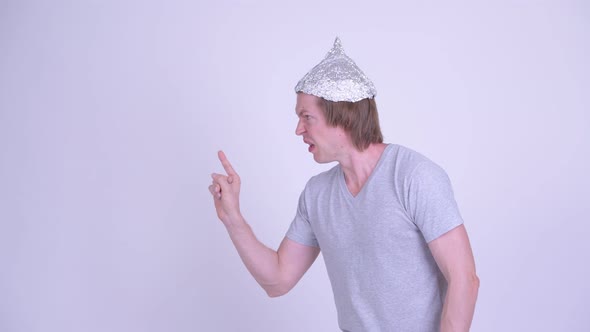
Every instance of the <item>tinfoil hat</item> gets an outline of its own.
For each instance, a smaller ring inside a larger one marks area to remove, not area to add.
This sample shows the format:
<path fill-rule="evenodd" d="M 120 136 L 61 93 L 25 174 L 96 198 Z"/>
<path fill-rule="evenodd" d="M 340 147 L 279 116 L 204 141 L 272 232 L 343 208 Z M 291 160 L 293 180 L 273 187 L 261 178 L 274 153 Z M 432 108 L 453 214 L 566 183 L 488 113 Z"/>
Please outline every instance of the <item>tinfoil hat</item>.
<path fill-rule="evenodd" d="M 355 63 L 352 59 L 345 54 L 339 38 L 337 37 L 332 48 L 321 62 L 310 70 L 296 85 L 295 91 L 313 95 L 335 102 L 342 101 L 355 102 L 367 98 L 374 98 L 376 94 L 376 90 L 374 85 Z"/>

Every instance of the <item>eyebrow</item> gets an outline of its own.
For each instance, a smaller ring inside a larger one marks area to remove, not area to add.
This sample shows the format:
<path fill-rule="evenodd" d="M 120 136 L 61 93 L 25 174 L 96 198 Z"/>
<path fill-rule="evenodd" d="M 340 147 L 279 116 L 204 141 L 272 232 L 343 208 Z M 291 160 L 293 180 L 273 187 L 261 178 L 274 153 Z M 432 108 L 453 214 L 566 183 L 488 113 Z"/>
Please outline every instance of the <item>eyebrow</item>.
<path fill-rule="evenodd" d="M 302 108 L 298 110 L 296 108 L 296 113 L 299 117 L 300 116 L 305 112 L 306 112 L 308 111 L 304 108 Z"/>

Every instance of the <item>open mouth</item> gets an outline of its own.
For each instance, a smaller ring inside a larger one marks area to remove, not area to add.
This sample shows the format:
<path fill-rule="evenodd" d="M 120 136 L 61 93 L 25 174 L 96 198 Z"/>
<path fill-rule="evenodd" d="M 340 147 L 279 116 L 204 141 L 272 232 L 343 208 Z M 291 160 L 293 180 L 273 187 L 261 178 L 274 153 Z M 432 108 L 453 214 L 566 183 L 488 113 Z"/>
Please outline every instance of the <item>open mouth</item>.
<path fill-rule="evenodd" d="M 312 143 L 308 140 L 304 138 L 303 141 L 304 143 L 309 145 L 308 150 L 310 152 L 312 152 L 316 148 L 315 144 Z"/>

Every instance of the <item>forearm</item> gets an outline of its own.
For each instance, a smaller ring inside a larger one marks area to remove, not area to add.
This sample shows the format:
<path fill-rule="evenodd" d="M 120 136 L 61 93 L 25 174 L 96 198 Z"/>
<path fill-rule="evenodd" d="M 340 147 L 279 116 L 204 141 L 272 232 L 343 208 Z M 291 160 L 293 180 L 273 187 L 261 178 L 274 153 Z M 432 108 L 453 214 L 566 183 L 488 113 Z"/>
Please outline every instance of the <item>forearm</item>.
<path fill-rule="evenodd" d="M 270 296 L 282 295 L 279 260 L 277 251 L 270 249 L 259 241 L 256 237 L 251 228 L 246 222 L 242 216 L 237 216 L 230 225 L 226 225 L 227 231 L 240 257 L 248 270 L 255 279 L 266 292 Z"/>
<path fill-rule="evenodd" d="M 469 331 L 473 316 L 479 287 L 479 280 L 476 275 L 464 280 L 450 281 L 448 286 L 442 313 L 441 322 L 441 332 L 458 332 Z"/>

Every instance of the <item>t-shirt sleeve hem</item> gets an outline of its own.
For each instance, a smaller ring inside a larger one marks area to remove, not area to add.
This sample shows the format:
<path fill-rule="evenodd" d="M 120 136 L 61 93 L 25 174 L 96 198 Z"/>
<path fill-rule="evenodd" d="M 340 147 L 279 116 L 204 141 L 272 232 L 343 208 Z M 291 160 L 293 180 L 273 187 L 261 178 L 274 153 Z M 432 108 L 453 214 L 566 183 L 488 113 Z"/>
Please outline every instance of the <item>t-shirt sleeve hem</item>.
<path fill-rule="evenodd" d="M 426 242 L 429 243 L 433 241 L 452 230 L 458 227 L 464 223 L 463 220 L 459 220 L 456 222 L 451 224 L 447 224 L 446 227 L 440 229 L 433 233 L 428 237 L 427 238 L 425 237 Z"/>
<path fill-rule="evenodd" d="M 318 245 L 317 241 L 313 241 L 307 240 L 302 237 L 297 235 L 298 234 L 288 232 L 286 235 L 286 237 L 293 241 L 303 245 L 313 247 L 318 247 L 319 249 L 319 243 Z"/>

